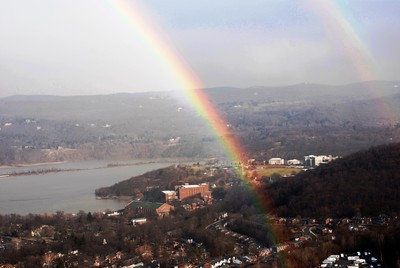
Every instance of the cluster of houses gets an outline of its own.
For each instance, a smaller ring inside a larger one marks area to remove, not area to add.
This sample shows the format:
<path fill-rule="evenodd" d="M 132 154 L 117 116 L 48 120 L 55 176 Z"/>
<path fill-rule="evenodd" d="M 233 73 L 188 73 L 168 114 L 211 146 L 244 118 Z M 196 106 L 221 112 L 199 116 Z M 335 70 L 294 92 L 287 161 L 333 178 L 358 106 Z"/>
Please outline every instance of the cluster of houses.
<path fill-rule="evenodd" d="M 295 166 L 316 167 L 322 164 L 326 164 L 334 160 L 339 158 L 338 156 L 326 155 L 307 155 L 306 157 L 305 155 L 303 161 L 296 159 L 292 159 L 285 161 L 285 159 L 281 158 L 270 158 L 268 161 L 268 165 L 282 165 Z"/>
<path fill-rule="evenodd" d="M 241 264 L 248 262 L 252 262 L 256 260 L 256 257 L 251 255 L 247 256 L 242 257 L 244 258 L 228 257 L 222 258 L 214 260 L 212 262 L 204 264 L 203 268 L 208 268 L 227 267 L 234 266 L 239 267 L 243 265 Z"/>
<path fill-rule="evenodd" d="M 382 267 L 382 265 L 378 260 L 378 259 L 373 256 L 372 256 L 370 252 L 357 252 L 357 254 L 351 255 L 342 254 L 338 255 L 332 255 L 323 261 L 319 267 L 340 267 L 359 268 L 366 267 L 370 268 L 377 267 Z"/>
<path fill-rule="evenodd" d="M 134 200 L 127 204 L 123 210 L 110 213 L 107 216 L 117 216 L 123 213 L 133 215 L 132 224 L 135 225 L 147 222 L 146 217 L 157 215 L 159 218 L 168 215 L 175 207 L 178 204 L 187 210 L 191 211 L 203 206 L 212 204 L 212 197 L 209 185 L 205 183 L 193 185 L 186 183 L 182 185 L 175 186 L 175 190 L 168 190 L 162 191 L 164 198 L 164 203 L 159 203 Z M 194 201 L 191 199 L 197 199 L 197 202 L 187 202 L 190 201 Z"/>

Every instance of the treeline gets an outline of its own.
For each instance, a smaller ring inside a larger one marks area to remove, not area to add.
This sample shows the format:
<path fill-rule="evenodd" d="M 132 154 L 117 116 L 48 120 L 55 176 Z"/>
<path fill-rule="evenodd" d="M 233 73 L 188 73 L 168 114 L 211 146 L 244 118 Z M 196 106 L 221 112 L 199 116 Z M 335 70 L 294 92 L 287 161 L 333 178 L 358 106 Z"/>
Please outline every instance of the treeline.
<path fill-rule="evenodd" d="M 59 253 L 63 255 L 53 256 L 53 261 L 49 261 L 45 267 L 92 267 L 97 256 L 106 256 L 118 252 L 122 252 L 124 257 L 114 264 L 118 267 L 126 266 L 125 261 L 150 263 L 151 259 L 156 259 L 166 267 L 177 265 L 179 261 L 186 261 L 190 259 L 200 259 L 202 251 L 193 251 L 183 260 L 175 260 L 169 256 L 172 240 L 167 233 L 173 229 L 180 236 L 184 236 L 188 232 L 193 232 L 192 228 L 199 226 L 204 229 L 203 221 L 195 226 L 185 224 L 189 222 L 191 218 L 185 214 L 185 218 L 175 213 L 175 219 L 166 216 L 163 220 L 155 220 L 149 223 L 134 227 L 127 224 L 128 217 L 114 218 L 99 214 L 86 213 L 82 211 L 75 216 L 66 215 L 61 212 L 51 216 L 29 215 L 25 216 L 11 215 L 0 216 L 0 239 L 13 241 L 22 238 L 20 249 L 10 245 L 0 250 L 0 265 L 7 264 L 20 265 L 16 267 L 42 267 L 47 254 L 55 255 Z M 30 236 L 31 231 L 45 225 L 49 230 L 46 234 L 42 234 L 42 238 L 34 238 Z M 213 250 L 211 246 L 212 254 L 217 255 L 222 251 L 217 248 Z M 215 237 L 214 233 L 206 235 L 211 237 Z M 183 222 L 178 225 L 177 220 Z M 73 251 L 79 253 L 74 256 Z M 144 256 L 144 252 L 149 254 Z"/>
<path fill-rule="evenodd" d="M 174 157 L 207 158 L 224 156 L 224 152 L 215 136 L 205 122 L 189 104 L 184 105 L 175 97 L 173 92 L 122 94 L 100 96 L 70 97 L 17 96 L 0 99 L 0 165 L 11 164 L 56 161 L 77 161 L 99 159 L 120 159 Z M 371 86 L 383 96 L 389 96 L 391 107 L 400 107 L 400 95 L 392 82 L 378 81 L 345 86 L 297 85 L 289 87 L 236 89 L 230 88 L 209 89 L 205 92 L 229 125 L 233 135 L 238 137 L 251 157 L 265 160 L 272 157 L 297 158 L 310 153 L 344 155 L 372 146 L 385 143 L 390 138 L 394 141 L 400 141 L 400 113 L 394 110 L 390 116 L 381 114 L 376 108 L 376 96 L 370 96 L 365 89 Z M 60 147 L 75 150 L 63 152 Z M 50 153 L 43 153 L 43 149 L 54 150 Z"/>
<path fill-rule="evenodd" d="M 375 216 L 385 213 L 389 215 L 400 211 L 400 143 L 396 143 L 373 148 L 350 155 L 326 165 L 322 165 L 315 169 L 302 172 L 295 177 L 282 179 L 265 187 L 264 192 L 272 201 L 272 205 L 280 216 L 323 216 L 342 217 L 365 216 Z"/>
<path fill-rule="evenodd" d="M 102 197 L 121 196 L 135 196 L 147 190 L 158 189 L 163 186 L 167 189 L 172 189 L 173 185 L 171 184 L 180 180 L 190 175 L 190 169 L 183 167 L 179 167 L 171 166 L 168 167 L 148 172 L 142 175 L 136 176 L 126 180 L 117 183 L 112 186 L 100 188 L 95 191 L 96 196 Z"/>
<path fill-rule="evenodd" d="M 173 165 L 168 167 L 155 170 L 146 173 L 117 183 L 112 186 L 99 188 L 95 192 L 96 196 L 103 198 L 106 198 L 122 196 L 130 196 L 143 198 L 148 201 L 161 201 L 161 191 L 166 190 L 174 190 L 176 185 L 180 185 L 185 183 L 194 184 L 222 180 L 229 177 L 229 173 L 223 170 L 213 170 L 213 174 L 209 173 L 211 175 L 205 175 L 204 172 L 208 172 L 206 168 L 202 168 L 185 165 L 179 165 L 177 166 Z M 159 197 L 158 200 L 154 200 L 155 197 Z"/>

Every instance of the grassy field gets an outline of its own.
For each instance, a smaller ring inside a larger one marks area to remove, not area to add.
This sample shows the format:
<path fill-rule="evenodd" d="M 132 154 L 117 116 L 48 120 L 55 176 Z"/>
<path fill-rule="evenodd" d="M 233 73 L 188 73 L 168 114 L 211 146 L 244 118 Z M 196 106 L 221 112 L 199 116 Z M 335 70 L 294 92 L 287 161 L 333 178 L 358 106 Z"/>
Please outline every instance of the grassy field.
<path fill-rule="evenodd" d="M 270 176 L 275 173 L 282 175 L 280 176 L 291 175 L 299 172 L 302 170 L 299 168 L 295 168 L 277 167 L 269 167 L 260 169 L 262 168 L 256 170 L 259 176 Z"/>

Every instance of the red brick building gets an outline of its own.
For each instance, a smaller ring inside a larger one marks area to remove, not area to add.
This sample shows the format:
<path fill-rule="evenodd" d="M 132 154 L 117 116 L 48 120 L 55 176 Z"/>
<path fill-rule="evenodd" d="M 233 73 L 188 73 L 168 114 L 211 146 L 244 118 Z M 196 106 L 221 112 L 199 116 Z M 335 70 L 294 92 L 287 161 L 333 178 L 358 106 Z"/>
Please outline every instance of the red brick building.
<path fill-rule="evenodd" d="M 163 204 L 159 207 L 156 209 L 156 213 L 160 216 L 169 215 L 170 211 L 174 210 L 174 206 L 172 206 L 166 203 Z"/>
<path fill-rule="evenodd" d="M 178 186 L 176 186 L 176 190 L 178 191 L 178 196 L 181 201 L 199 194 L 203 198 L 211 199 L 211 192 L 209 189 L 209 185 L 205 183 L 203 183 L 199 185 L 190 185 L 186 183 L 186 184 Z"/>

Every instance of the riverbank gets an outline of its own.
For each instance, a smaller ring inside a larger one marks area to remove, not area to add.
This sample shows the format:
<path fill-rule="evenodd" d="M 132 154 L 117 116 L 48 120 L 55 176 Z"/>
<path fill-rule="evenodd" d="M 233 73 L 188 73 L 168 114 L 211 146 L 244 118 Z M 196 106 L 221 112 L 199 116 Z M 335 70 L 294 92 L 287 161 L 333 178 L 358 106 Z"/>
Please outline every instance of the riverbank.
<path fill-rule="evenodd" d="M 0 180 L 6 178 L 10 176 L 11 175 L 6 174 L 4 175 L 0 175 Z"/>
<path fill-rule="evenodd" d="M 8 177 L 15 176 L 21 176 L 34 175 L 38 175 L 50 173 L 65 172 L 74 171 L 78 171 L 83 170 L 85 169 L 61 169 L 51 168 L 53 169 L 35 170 L 31 171 L 15 172 L 7 174 L 1 175 L 0 176 Z"/>
<path fill-rule="evenodd" d="M 76 162 L 76 166 L 73 162 L 62 161 L 56 162 L 51 162 L 28 164 L 20 164 L 12 166 L 0 166 L 0 178 L 14 177 L 17 176 L 38 175 L 50 173 L 68 172 L 75 171 L 102 169 L 124 167 L 144 165 L 148 164 L 169 163 L 172 165 L 179 164 L 184 164 L 195 163 L 203 160 L 197 160 L 173 158 L 162 159 L 161 157 L 156 159 L 143 159 L 120 161 L 121 162 L 116 161 L 114 162 L 111 160 L 99 160 L 103 164 L 92 167 L 86 167 L 82 168 L 76 167 L 87 161 L 80 162 Z M 43 167 L 39 169 L 25 170 L 31 166 L 32 168 Z M 67 163 L 69 167 L 63 168 L 62 165 L 67 165 Z M 46 166 L 53 166 L 58 166 L 56 167 L 46 168 Z M 18 168 L 25 169 L 20 171 L 19 172 Z M 2 171 L 9 169 L 8 170 L 9 171 L 3 172 Z"/>
<path fill-rule="evenodd" d="M 0 165 L 0 169 L 14 168 L 23 167 L 32 167 L 50 165 L 56 165 L 68 163 L 88 162 L 97 161 L 108 162 L 108 165 L 113 166 L 120 166 L 140 164 L 154 163 L 158 163 L 163 162 L 161 163 L 169 162 L 178 164 L 179 163 L 184 163 L 193 162 L 193 163 L 206 161 L 208 159 L 201 159 L 181 158 L 157 158 L 151 159 L 153 158 L 133 159 L 119 159 L 115 160 L 111 159 L 92 159 L 81 161 L 78 160 L 74 161 L 59 161 L 49 162 L 27 163 L 23 163 L 4 165 Z"/>
<path fill-rule="evenodd" d="M 106 197 L 102 197 L 96 196 L 96 199 L 99 200 L 108 200 L 112 199 L 113 200 L 117 200 L 121 202 L 125 202 L 128 203 L 132 201 L 134 197 L 135 196 L 116 196 Z"/>
<path fill-rule="evenodd" d="M 8 165 L 4 165 L 0 166 L 0 169 L 19 168 L 17 167 L 34 167 L 38 166 L 53 165 L 57 165 L 67 163 L 67 161 L 59 161 L 55 162 L 48 162 L 36 163 L 26 164 Z"/>

